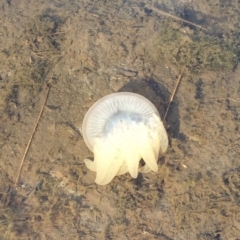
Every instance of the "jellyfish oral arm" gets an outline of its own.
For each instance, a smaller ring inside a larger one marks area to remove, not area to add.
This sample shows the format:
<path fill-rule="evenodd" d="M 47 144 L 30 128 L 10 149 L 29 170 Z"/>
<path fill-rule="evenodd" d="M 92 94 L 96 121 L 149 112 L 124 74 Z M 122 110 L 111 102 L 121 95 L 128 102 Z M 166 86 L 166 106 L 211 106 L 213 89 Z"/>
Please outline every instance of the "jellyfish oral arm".
<path fill-rule="evenodd" d="M 167 135 L 162 122 L 155 113 L 145 121 L 137 122 L 128 123 L 130 122 L 122 122 L 116 126 L 110 133 L 100 138 L 96 138 L 93 151 L 94 153 L 94 161 L 89 160 L 85 160 L 86 166 L 91 170 L 96 172 L 96 183 L 102 185 L 108 184 L 117 175 L 129 172 L 132 178 L 136 178 L 139 171 L 144 172 L 152 171 L 157 172 L 158 170 L 157 160 L 160 151 L 165 149 L 167 140 L 166 139 Z M 142 158 L 145 162 L 146 166 L 139 168 L 139 162 Z M 161 147 L 161 143 L 166 144 Z"/>

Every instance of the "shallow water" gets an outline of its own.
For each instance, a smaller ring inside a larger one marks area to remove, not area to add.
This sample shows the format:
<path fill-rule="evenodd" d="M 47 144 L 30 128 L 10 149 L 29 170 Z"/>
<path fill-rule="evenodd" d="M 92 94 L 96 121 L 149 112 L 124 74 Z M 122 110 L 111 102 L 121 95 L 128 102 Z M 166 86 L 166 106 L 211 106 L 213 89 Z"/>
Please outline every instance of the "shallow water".
<path fill-rule="evenodd" d="M 186 0 L 128 1 L 43 1 L 17 1 L 9 0 L 1 3 L 0 12 L 0 88 L 0 148 L 0 239 L 146 239 L 180 240 L 193 239 L 226 239 L 237 240 L 240 236 L 240 214 L 239 199 L 240 193 L 239 130 L 240 97 L 239 39 L 239 4 L 235 1 L 190 1 Z M 81 126 L 84 115 L 92 104 L 105 95 L 120 91 L 132 91 L 143 95 L 153 102 L 163 117 L 178 76 L 184 69 L 184 74 L 166 120 L 171 145 L 166 154 L 159 159 L 159 172 L 140 175 L 135 181 L 127 174 L 116 178 L 107 186 L 94 185 L 95 174 L 87 169 L 83 162 L 86 157 L 93 157 L 82 138 Z M 35 134 L 24 162 L 17 189 L 14 185 L 22 157 L 47 94 L 47 83 L 52 86 Z M 164 13 L 183 18 L 198 26 L 183 22 Z"/>

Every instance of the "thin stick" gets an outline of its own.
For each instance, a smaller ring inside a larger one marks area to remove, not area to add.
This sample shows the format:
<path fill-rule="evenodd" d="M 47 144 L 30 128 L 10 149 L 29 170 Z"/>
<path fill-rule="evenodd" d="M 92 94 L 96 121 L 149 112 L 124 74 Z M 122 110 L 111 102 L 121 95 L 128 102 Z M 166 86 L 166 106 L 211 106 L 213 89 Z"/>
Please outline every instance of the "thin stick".
<path fill-rule="evenodd" d="M 48 89 L 45 100 L 42 106 L 39 114 L 35 125 L 33 129 L 33 131 L 31 135 L 27 145 L 23 156 L 19 167 L 17 177 L 15 183 L 15 187 L 17 186 L 20 176 L 22 169 L 22 168 L 24 161 L 29 149 L 31 143 L 36 130 L 40 119 L 43 112 L 44 107 L 46 103 L 50 92 L 51 86 L 52 85 L 48 85 Z"/>
<path fill-rule="evenodd" d="M 172 93 L 169 103 L 167 107 L 167 109 L 164 116 L 163 120 L 165 120 L 169 110 L 171 104 L 175 95 L 181 80 L 184 72 L 184 69 L 180 74 L 177 80 L 177 82 L 175 87 Z"/>
<path fill-rule="evenodd" d="M 165 12 L 153 7 L 154 11 L 155 11 L 161 14 L 162 15 L 172 18 L 176 20 L 181 21 L 196 27 L 204 30 L 207 31 L 207 29 L 201 26 L 188 21 L 181 18 L 177 17 Z"/>
<path fill-rule="evenodd" d="M 240 100 L 238 100 L 239 98 L 234 99 L 232 98 L 211 98 L 218 101 L 221 100 L 229 100 L 234 102 L 238 102 L 239 104 Z"/>

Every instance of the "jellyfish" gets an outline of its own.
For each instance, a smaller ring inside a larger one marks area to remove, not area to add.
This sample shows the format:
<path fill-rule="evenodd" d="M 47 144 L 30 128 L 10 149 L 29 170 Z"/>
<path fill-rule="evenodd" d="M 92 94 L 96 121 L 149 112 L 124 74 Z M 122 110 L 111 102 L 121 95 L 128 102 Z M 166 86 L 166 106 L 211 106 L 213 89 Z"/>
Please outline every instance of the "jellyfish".
<path fill-rule="evenodd" d="M 139 172 L 144 173 L 152 171 L 157 172 L 158 168 L 157 161 L 160 153 L 164 153 L 167 149 L 168 145 L 168 136 L 156 107 L 146 98 L 138 94 L 130 92 L 118 92 L 106 96 L 97 101 L 88 111 L 84 118 L 82 126 L 82 132 L 84 140 L 89 149 L 94 153 L 94 160 L 86 159 L 84 161 L 89 170 L 96 172 L 95 184 L 104 185 L 110 183 L 115 176 L 124 174 L 129 172 L 132 178 L 137 178 Z M 140 164 L 140 160 L 144 160 L 144 164 Z"/>

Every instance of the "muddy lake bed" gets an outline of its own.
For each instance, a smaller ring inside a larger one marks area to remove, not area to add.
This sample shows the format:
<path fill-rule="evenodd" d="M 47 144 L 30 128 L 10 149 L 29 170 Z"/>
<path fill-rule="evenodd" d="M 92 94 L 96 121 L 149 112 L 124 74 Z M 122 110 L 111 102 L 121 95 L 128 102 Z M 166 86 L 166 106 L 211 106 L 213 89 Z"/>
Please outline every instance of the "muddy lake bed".
<path fill-rule="evenodd" d="M 240 49 L 240 5 L 239 1 L 205 0 L 200 3 L 196 0 L 96 1 L 85 0 L 21 1 L 9 0 L 0 2 L 0 119 L 0 239 L 41 239 L 54 240 L 93 239 L 145 240 L 153 239 L 168 240 L 240 240 L 240 67 L 239 63 Z M 165 125 L 168 131 L 170 146 L 165 154 L 160 157 L 158 163 L 159 169 L 158 173 L 139 174 L 138 179 L 133 179 L 127 174 L 117 177 L 107 186 L 99 186 L 94 183 L 95 173 L 88 170 L 82 160 L 93 156 L 84 142 L 81 131 L 83 118 L 90 106 L 99 99 L 110 93 L 125 91 L 139 93 L 152 101 L 163 117 L 178 77 L 183 70 L 183 77 L 166 119 Z M 21 160 L 42 106 L 43 111 L 24 162 L 18 182 L 15 186 Z"/>

